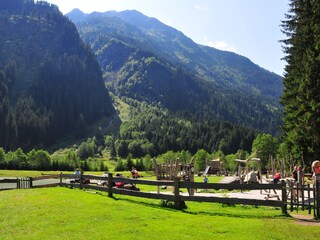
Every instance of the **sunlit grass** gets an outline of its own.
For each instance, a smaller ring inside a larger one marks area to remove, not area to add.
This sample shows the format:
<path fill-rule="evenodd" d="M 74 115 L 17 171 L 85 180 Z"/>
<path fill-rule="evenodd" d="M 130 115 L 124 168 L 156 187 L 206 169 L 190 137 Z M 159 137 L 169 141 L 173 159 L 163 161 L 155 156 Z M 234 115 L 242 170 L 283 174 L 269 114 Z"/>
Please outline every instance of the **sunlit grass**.
<path fill-rule="evenodd" d="M 187 209 L 182 211 L 161 207 L 161 201 L 157 200 L 129 197 L 116 194 L 114 198 L 108 198 L 105 193 L 100 194 L 90 191 L 55 187 L 57 188 L 1 191 L 0 196 L 0 235 L 3 240 L 22 239 L 143 239 L 254 239 L 314 239 L 318 239 L 318 227 L 296 225 L 292 219 L 281 214 L 280 209 L 261 207 L 257 208 L 245 206 L 228 206 L 219 204 L 187 202 Z"/>

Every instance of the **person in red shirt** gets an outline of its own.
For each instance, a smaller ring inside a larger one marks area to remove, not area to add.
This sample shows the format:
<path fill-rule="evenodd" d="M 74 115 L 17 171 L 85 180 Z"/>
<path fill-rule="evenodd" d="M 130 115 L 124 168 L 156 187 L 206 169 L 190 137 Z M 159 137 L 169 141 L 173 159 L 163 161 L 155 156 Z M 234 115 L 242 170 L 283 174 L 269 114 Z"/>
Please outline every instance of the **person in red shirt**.
<path fill-rule="evenodd" d="M 281 177 L 280 173 L 276 173 L 274 176 L 273 181 L 274 184 L 277 184 L 281 178 Z"/>

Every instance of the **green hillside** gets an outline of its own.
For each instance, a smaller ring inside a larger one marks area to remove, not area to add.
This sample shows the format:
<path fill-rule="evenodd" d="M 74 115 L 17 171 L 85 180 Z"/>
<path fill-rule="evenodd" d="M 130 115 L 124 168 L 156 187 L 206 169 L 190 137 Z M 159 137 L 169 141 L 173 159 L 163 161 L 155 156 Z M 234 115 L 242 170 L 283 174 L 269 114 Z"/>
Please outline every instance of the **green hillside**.
<path fill-rule="evenodd" d="M 81 40 L 74 24 L 61 14 L 56 6 L 40 1 L 36 3 L 31 0 L 26 1 L 20 0 L 1 0 L 0 5 L 0 93 L 0 145 L 8 149 L 15 149 L 19 147 L 26 149 L 49 146 L 67 134 L 76 131 L 78 136 L 82 135 L 86 127 L 99 119 L 113 114 L 114 110 L 109 95 L 103 84 L 101 71 L 93 53 Z"/>

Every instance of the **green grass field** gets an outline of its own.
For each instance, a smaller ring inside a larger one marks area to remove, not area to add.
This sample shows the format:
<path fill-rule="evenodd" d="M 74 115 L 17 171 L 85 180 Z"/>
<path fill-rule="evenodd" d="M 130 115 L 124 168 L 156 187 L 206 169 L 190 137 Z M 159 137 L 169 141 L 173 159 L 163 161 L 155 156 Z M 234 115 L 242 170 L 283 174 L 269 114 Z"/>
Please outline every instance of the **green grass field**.
<path fill-rule="evenodd" d="M 107 239 L 190 239 L 317 239 L 319 235 L 319 227 L 299 225 L 291 218 L 283 215 L 279 209 L 261 207 L 257 208 L 246 206 L 225 206 L 220 204 L 187 202 L 187 209 L 180 211 L 161 206 L 161 201 L 116 195 L 112 198 L 108 198 L 105 193 L 101 194 L 96 192 L 56 187 L 56 188 L 0 191 L 0 238 L 4 240 L 11 239 Z"/>
<path fill-rule="evenodd" d="M 220 204 L 187 202 L 187 208 L 183 210 L 177 210 L 164 206 L 160 200 L 147 199 L 117 195 L 112 198 L 108 198 L 106 193 L 56 187 L 54 188 L 0 191 L 0 239 L 93 239 L 153 239 L 254 239 L 318 239 L 319 231 L 319 226 L 298 224 L 292 217 L 282 215 L 280 209 L 263 207 L 243 206 L 239 205 L 229 206 Z M 21 177 L 30 176 L 34 177 L 39 176 L 43 173 L 48 174 L 56 174 L 61 172 L 13 171 L 0 170 L 0 177 L 10 177 L 17 176 Z M 139 187 L 144 191 L 156 191 L 156 187 L 143 185 Z M 145 179 L 156 179 L 149 173 L 141 173 Z M 210 177 L 209 182 L 213 183 L 219 181 L 222 177 Z M 103 172 L 88 172 L 88 174 L 99 175 Z M 194 181 L 201 182 L 202 177 L 196 177 Z M 124 176 L 131 173 L 123 172 Z"/>

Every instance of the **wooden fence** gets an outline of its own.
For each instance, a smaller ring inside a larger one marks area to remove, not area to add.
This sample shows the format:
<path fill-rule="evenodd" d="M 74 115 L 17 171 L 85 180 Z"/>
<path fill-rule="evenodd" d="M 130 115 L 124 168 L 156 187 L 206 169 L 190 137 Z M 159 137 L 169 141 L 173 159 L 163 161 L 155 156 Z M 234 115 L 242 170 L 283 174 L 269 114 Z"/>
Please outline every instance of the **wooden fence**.
<path fill-rule="evenodd" d="M 51 174 L 45 175 L 47 174 L 42 174 L 42 176 L 38 177 L 32 178 L 32 182 L 35 183 L 37 181 L 53 179 L 60 179 L 60 175 L 58 174 Z M 48 183 L 44 182 L 39 184 L 33 184 L 32 188 L 36 188 L 51 187 L 60 186 L 60 184 L 58 180 L 56 183 Z"/>
<path fill-rule="evenodd" d="M 175 208 L 180 209 L 183 205 L 184 201 L 211 202 L 233 204 L 240 204 L 260 206 L 280 207 L 283 213 L 287 214 L 287 198 L 286 183 L 282 181 L 282 184 L 229 184 L 207 183 L 183 182 L 177 178 L 173 181 L 158 181 L 135 179 L 131 179 L 119 177 L 115 177 L 109 173 L 107 177 L 103 177 L 88 175 L 83 175 L 81 174 L 79 183 L 68 183 L 63 181 L 64 178 L 74 179 L 76 175 L 70 174 L 60 174 L 60 186 L 69 186 L 79 188 L 96 190 L 108 192 L 108 196 L 111 197 L 115 194 L 121 194 L 138 197 L 167 200 L 175 202 L 174 203 Z M 181 194 L 180 190 L 181 188 L 194 189 L 211 189 L 220 190 L 220 189 L 240 191 L 247 190 L 281 190 L 281 200 L 269 200 L 249 199 L 225 197 L 201 196 L 189 196 Z M 170 186 L 174 187 L 174 192 L 170 194 L 157 192 L 159 193 L 135 191 L 122 188 L 97 186 L 88 184 L 84 184 L 82 183 L 84 179 L 106 181 L 108 186 L 113 186 L 115 182 L 122 182 L 126 184 L 144 185 L 161 186 Z"/>
<path fill-rule="evenodd" d="M 0 184 L 16 184 L 15 187 L 9 187 L 1 188 L 0 190 L 5 190 L 17 188 L 18 189 L 25 189 L 32 188 L 32 178 L 16 178 L 14 179 L 2 179 L 0 180 Z"/>
<path fill-rule="evenodd" d="M 47 183 L 44 181 L 45 182 L 39 184 L 39 181 L 37 184 L 37 181 L 52 179 L 59 179 L 60 177 L 60 175 L 56 175 L 58 174 L 54 175 L 42 175 L 44 176 L 34 178 L 30 177 L 23 178 L 5 179 L 0 179 L 0 185 L 3 184 L 16 184 L 13 186 L 1 188 L 0 189 L 0 190 L 19 189 L 26 189 L 35 188 L 50 187 L 58 186 L 60 185 L 58 181 L 56 182 L 58 183 Z"/>
<path fill-rule="evenodd" d="M 308 208 L 310 215 L 312 210 L 315 219 L 320 219 L 320 174 L 316 179 L 315 183 L 312 187 L 309 185 L 288 186 L 283 180 L 280 184 L 230 184 L 208 183 L 184 182 L 177 178 L 173 181 L 162 181 L 152 180 L 132 179 L 114 176 L 110 172 L 107 177 L 81 174 L 78 179 L 80 183 L 70 182 L 70 179 L 75 179 L 77 175 L 71 174 L 61 174 L 57 175 L 45 175 L 35 178 L 27 177 L 29 178 L 4 179 L 0 180 L 0 184 L 7 183 L 16 184 L 16 188 L 20 189 L 60 186 L 69 186 L 77 188 L 94 190 L 107 192 L 109 197 L 113 197 L 113 194 L 120 194 L 138 197 L 173 201 L 175 208 L 180 209 L 183 205 L 185 201 L 206 202 L 211 202 L 231 204 L 239 204 L 260 206 L 281 207 L 282 213 L 286 214 L 288 205 L 291 211 L 295 210 Z M 181 193 L 180 189 L 204 189 L 208 190 L 212 189 L 216 190 L 239 191 L 259 190 L 261 191 L 275 192 L 279 189 L 280 195 L 276 194 L 277 200 L 263 199 L 252 199 L 223 196 L 201 195 L 188 195 Z M 83 184 L 84 179 L 88 179 L 92 182 L 105 181 L 107 186 L 113 186 L 117 182 L 122 182 L 127 184 L 157 186 L 158 190 L 162 186 L 169 186 L 173 187 L 174 191 L 165 193 L 157 192 L 148 192 L 128 190 L 124 188 L 110 187 L 88 184 Z M 37 183 L 35 182 L 47 179 L 60 179 L 53 183 Z M 292 192 L 296 190 L 298 200 L 294 201 Z M 12 188 L 2 188 L 0 190 L 13 189 Z"/>

